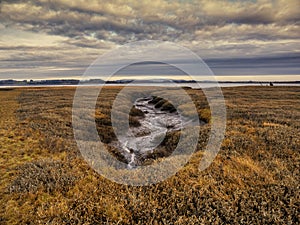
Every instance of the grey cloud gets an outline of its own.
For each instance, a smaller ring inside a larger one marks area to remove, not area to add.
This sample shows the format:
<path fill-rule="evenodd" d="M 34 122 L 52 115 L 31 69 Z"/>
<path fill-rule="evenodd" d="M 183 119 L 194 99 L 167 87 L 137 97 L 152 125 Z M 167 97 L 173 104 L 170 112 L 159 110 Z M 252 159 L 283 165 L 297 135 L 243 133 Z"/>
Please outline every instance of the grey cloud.
<path fill-rule="evenodd" d="M 206 59 L 205 61 L 214 72 L 215 74 L 224 75 L 233 75 L 235 74 L 240 75 L 244 74 L 247 75 L 254 74 L 252 75 L 263 74 L 271 74 L 275 75 L 292 74 L 299 75 L 300 71 L 299 65 L 300 57 L 299 52 L 294 54 L 281 54 L 270 57 L 242 58 L 236 58 L 226 59 L 222 58 L 210 59 Z"/>
<path fill-rule="evenodd" d="M 188 31 L 192 31 L 208 25 L 223 25 L 228 23 L 247 24 L 263 24 L 277 22 L 293 19 L 297 19 L 299 14 L 291 10 L 292 15 L 288 16 L 286 11 L 283 15 L 280 8 L 272 8 L 268 2 L 261 5 L 252 3 L 238 3 L 214 1 L 216 3 L 210 3 L 213 1 L 198 1 L 190 3 L 181 3 L 167 4 L 164 0 L 154 1 L 162 7 L 149 7 L 149 5 L 131 1 L 127 5 L 121 4 L 117 1 L 82 1 L 78 2 L 62 0 L 55 1 L 21 1 L 23 7 L 18 7 L 18 5 L 5 3 L 4 8 L 6 11 L 2 12 L 11 20 L 22 23 L 30 23 L 37 26 L 41 29 L 45 28 L 47 32 L 64 35 L 71 37 L 78 35 L 81 32 L 102 29 L 114 31 L 121 31 L 134 34 L 149 33 L 157 33 L 156 26 L 165 31 L 169 26 L 175 30 Z"/>
<path fill-rule="evenodd" d="M 224 58 L 237 57 L 243 57 L 247 54 L 251 57 L 263 56 L 285 52 L 289 54 L 299 48 L 300 42 L 299 38 L 300 24 L 299 0 L 285 0 L 227 1 L 216 0 L 212 1 L 201 0 L 179 1 L 151 0 L 151 2 L 130 0 L 125 3 L 120 0 L 82 0 L 78 1 L 68 0 L 14 0 L 12 1 L 1 1 L 0 6 L 0 20 L 4 25 L 15 29 L 60 36 L 67 38 L 58 43 L 56 48 L 45 48 L 22 46 L 22 43 L 14 46 L 1 46 L 0 40 L 0 49 L 3 53 L 0 60 L 5 60 L 35 62 L 41 66 L 39 59 L 55 63 L 60 67 L 64 66 L 59 60 L 69 61 L 71 66 L 80 61 L 84 61 L 83 65 L 86 65 L 99 54 L 121 44 L 139 40 L 152 39 L 176 42 L 190 48 L 205 57 L 217 57 L 221 54 Z M 294 66 L 285 61 L 285 66 Z"/>
<path fill-rule="evenodd" d="M 173 66 L 164 63 L 156 62 L 142 62 L 138 63 L 135 63 L 123 68 L 115 73 L 115 75 L 164 75 L 186 75 L 186 73 L 179 69 Z"/>
<path fill-rule="evenodd" d="M 169 40 L 173 41 L 187 39 L 192 40 L 196 38 L 193 34 L 195 30 L 202 30 L 209 26 L 215 25 L 212 35 L 220 28 L 232 23 L 241 24 L 268 24 L 276 22 L 276 16 L 280 18 L 280 22 L 293 18 L 297 18 L 296 14 L 291 8 L 284 10 L 294 12 L 289 17 L 287 12 L 281 13 L 279 8 L 283 3 L 279 2 L 277 8 L 268 1 L 261 1 L 261 4 L 218 1 L 199 1 L 188 3 L 180 3 L 176 1 L 172 4 L 162 0 L 158 0 L 154 1 L 154 7 L 150 7 L 139 1 L 131 1 L 126 5 L 122 4 L 118 1 L 78 1 L 58 0 L 50 1 L 38 0 L 36 1 L 17 1 L 19 4 L 4 3 L 4 9 L 2 18 L 6 17 L 10 20 L 19 23 L 31 24 L 34 31 L 43 31 L 51 34 L 60 35 L 72 38 L 88 35 L 92 32 L 97 32 L 96 38 L 105 39 L 121 44 L 130 41 L 149 39 Z M 246 39 L 252 36 L 258 36 L 261 40 L 268 39 L 274 39 L 274 34 L 259 33 L 261 29 L 257 32 L 257 30 L 253 29 L 253 34 L 249 34 L 245 38 L 242 33 L 239 37 Z M 107 33 L 111 31 L 117 35 L 111 35 Z"/>
<path fill-rule="evenodd" d="M 82 37 L 78 37 L 75 39 L 70 39 L 63 42 L 64 43 L 68 45 L 71 45 L 83 48 L 101 49 L 111 49 L 113 47 L 111 43 L 105 42 L 107 43 L 104 43 L 98 40 L 89 40 L 86 38 Z"/>

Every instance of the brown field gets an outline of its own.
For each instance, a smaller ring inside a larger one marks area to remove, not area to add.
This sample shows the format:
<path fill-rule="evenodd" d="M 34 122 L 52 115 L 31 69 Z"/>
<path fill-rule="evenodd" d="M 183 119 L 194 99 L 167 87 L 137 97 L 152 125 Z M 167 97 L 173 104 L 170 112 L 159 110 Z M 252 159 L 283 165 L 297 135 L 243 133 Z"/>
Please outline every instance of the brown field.
<path fill-rule="evenodd" d="M 198 167 L 210 129 L 210 113 L 208 105 L 202 92 L 198 90 L 187 89 L 198 110 L 199 118 L 207 123 L 201 127 L 197 150 L 187 165 L 174 176 L 158 184 L 140 187 L 135 187 L 117 184 L 101 176 L 90 168 L 81 156 L 73 136 L 72 121 L 72 104 L 75 88 L 54 88 L 0 89 L 0 147 L 1 151 L 0 164 L 0 224 L 299 224 L 300 195 L 299 191 L 300 169 L 300 87 L 236 87 L 223 89 L 227 107 L 227 129 L 225 138 L 218 156 L 207 170 L 199 172 Z M 95 116 L 99 136 L 103 142 L 109 143 L 115 139 L 110 120 L 110 111 L 112 103 L 121 87 L 110 87 L 103 90 L 104 101 L 98 100 Z M 178 132 L 174 132 L 167 135 L 159 149 L 143 163 L 151 163 L 170 154 L 177 142 Z M 132 109 L 130 119 L 131 126 L 139 126 L 137 116 L 143 116 L 139 111 Z M 112 148 L 110 153 L 122 160 L 117 150 Z"/>

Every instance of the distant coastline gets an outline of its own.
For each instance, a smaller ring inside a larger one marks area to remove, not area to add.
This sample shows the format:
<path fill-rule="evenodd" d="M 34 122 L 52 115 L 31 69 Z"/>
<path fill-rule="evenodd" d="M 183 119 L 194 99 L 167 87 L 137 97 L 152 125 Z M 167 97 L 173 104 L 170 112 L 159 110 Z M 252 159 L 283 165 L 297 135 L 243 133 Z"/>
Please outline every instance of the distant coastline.
<path fill-rule="evenodd" d="M 271 85 L 269 84 L 278 85 L 294 85 L 292 84 L 300 85 L 300 81 L 218 81 L 204 80 L 206 81 L 184 80 L 165 80 L 161 79 L 145 80 L 130 80 L 126 79 L 122 80 L 105 81 L 100 79 L 93 79 L 82 81 L 74 79 L 67 79 L 45 80 L 23 80 L 21 81 L 17 80 L 10 79 L 6 80 L 0 80 L 0 86 L 10 86 L 14 87 L 23 86 L 68 86 L 68 85 L 72 86 L 80 84 L 81 85 L 89 85 L 112 84 L 118 84 L 116 85 L 125 84 L 129 84 L 133 82 L 136 84 L 168 84 L 172 83 L 181 84 L 202 83 L 207 84 L 212 84 L 216 83 L 223 84 L 240 84 L 244 85 L 248 84 L 255 85 L 255 84 L 260 85 Z"/>

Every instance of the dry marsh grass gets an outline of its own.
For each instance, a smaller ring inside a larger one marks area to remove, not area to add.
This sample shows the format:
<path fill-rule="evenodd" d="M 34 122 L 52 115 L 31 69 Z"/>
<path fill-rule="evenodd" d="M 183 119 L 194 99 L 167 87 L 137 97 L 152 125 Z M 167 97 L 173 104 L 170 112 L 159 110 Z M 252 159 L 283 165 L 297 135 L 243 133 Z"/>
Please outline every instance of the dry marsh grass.
<path fill-rule="evenodd" d="M 227 130 L 220 152 L 212 164 L 206 171 L 199 172 L 198 167 L 210 129 L 210 112 L 203 93 L 198 90 L 186 89 L 196 105 L 200 118 L 209 122 L 201 127 L 197 150 L 185 167 L 174 176 L 158 184 L 142 187 L 134 187 L 117 184 L 104 178 L 91 169 L 82 158 L 73 137 L 72 122 L 72 101 L 75 89 L 71 88 L 45 88 L 0 90 L 0 145 L 1 151 L 0 224 L 299 224 L 300 136 L 300 87 L 237 87 L 223 89 L 227 107 Z M 102 140 L 108 143 L 115 139 L 109 115 L 113 101 L 121 87 L 112 87 L 102 90 L 105 101 L 98 99 L 95 115 L 98 132 Z M 150 160 L 155 161 L 159 157 L 169 156 L 178 140 L 178 132 L 168 134 L 161 146 L 162 150 L 155 153 Z M 131 114 L 134 117 L 143 115 L 132 108 Z M 115 149 L 111 149 L 112 154 L 120 158 Z"/>

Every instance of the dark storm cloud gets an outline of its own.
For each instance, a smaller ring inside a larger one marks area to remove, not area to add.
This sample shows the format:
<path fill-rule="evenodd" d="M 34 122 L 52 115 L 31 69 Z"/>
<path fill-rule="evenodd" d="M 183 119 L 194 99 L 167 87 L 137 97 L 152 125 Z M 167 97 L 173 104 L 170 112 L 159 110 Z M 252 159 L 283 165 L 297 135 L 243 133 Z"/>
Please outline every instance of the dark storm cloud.
<path fill-rule="evenodd" d="M 300 56 L 299 52 L 294 54 L 282 54 L 277 56 L 269 57 L 245 58 L 226 59 L 222 58 L 218 59 L 210 59 L 204 60 L 208 65 L 216 74 L 229 75 L 233 75 L 235 74 L 240 75 L 244 74 L 246 75 L 253 74 L 253 70 L 258 74 L 271 74 L 275 75 L 292 74 L 299 75 L 300 73 L 299 64 L 300 60 Z"/>

